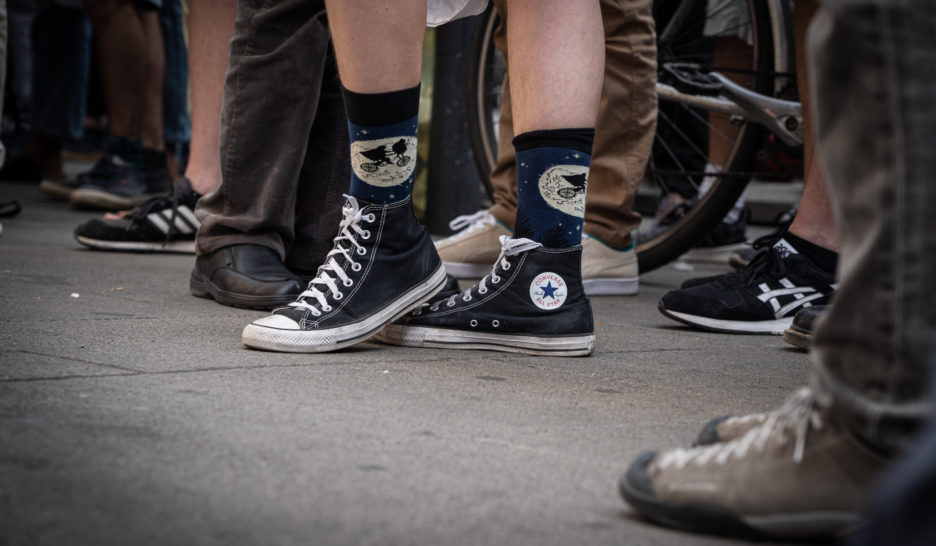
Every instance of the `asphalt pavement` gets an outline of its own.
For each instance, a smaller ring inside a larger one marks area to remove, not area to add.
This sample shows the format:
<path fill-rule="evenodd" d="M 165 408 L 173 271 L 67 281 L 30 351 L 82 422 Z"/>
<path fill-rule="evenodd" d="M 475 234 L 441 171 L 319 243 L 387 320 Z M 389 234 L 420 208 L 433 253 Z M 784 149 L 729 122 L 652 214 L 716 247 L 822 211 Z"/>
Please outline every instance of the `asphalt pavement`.
<path fill-rule="evenodd" d="M 770 409 L 808 379 L 809 359 L 777 337 L 700 333 L 666 319 L 655 309 L 658 298 L 688 277 L 719 272 L 719 267 L 667 268 L 642 276 L 639 296 L 593 298 L 598 338 L 597 352 L 585 358 L 536 357 L 479 351 L 410 349 L 367 343 L 329 355 L 281 354 L 249 350 L 240 343 L 241 328 L 263 313 L 225 307 L 188 294 L 193 255 L 115 253 L 86 250 L 72 238 L 73 228 L 94 215 L 42 197 L 33 184 L 0 183 L 0 201 L 17 198 L 24 208 L 18 217 L 1 220 L 0 251 L 0 544 L 7 545 L 303 545 L 310 544 L 709 545 L 742 543 L 665 530 L 641 520 L 617 496 L 617 480 L 632 459 L 646 449 L 688 444 L 709 417 Z"/>

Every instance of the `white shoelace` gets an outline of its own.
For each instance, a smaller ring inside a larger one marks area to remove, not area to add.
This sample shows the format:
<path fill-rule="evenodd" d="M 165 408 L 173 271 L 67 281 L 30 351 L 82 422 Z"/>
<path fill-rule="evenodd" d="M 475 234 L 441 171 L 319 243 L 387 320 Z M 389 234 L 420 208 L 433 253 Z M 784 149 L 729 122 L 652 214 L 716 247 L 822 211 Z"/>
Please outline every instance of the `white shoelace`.
<path fill-rule="evenodd" d="M 324 265 L 319 267 L 316 276 L 309 284 L 306 290 L 301 293 L 297 301 L 289 304 L 289 307 L 307 309 L 316 317 L 321 316 L 322 312 L 328 312 L 333 309 L 328 303 L 326 296 L 330 295 L 336 300 L 341 300 L 344 296 L 337 284 L 340 280 L 343 287 L 351 287 L 353 282 L 335 258 L 342 255 L 354 271 L 359 271 L 362 265 L 355 261 L 351 253 L 355 252 L 360 256 L 366 255 L 366 250 L 357 240 L 357 236 L 366 241 L 372 234 L 360 226 L 361 221 L 373 222 L 377 219 L 373 213 L 364 214 L 355 198 L 344 194 L 347 201 L 342 211 L 343 217 L 339 227 L 339 233 L 334 240 L 334 247 L 326 256 Z M 341 245 L 344 240 L 351 244 L 349 249 Z M 319 290 L 317 286 L 323 286 L 325 291 Z M 313 305 L 305 300 L 314 300 Z"/>
<path fill-rule="evenodd" d="M 451 230 L 459 232 L 455 236 L 473 233 L 488 226 L 494 225 L 497 221 L 489 211 L 485 209 L 470 215 L 463 215 L 455 218 L 448 223 Z"/>
<path fill-rule="evenodd" d="M 665 453 L 660 457 L 659 466 L 663 470 L 672 466 L 680 469 L 691 463 L 702 467 L 711 461 L 721 465 L 726 464 L 733 456 L 744 457 L 751 448 L 761 453 L 771 438 L 778 438 L 778 445 L 785 445 L 789 433 L 793 433 L 795 440 L 793 459 L 796 463 L 801 462 L 804 453 L 806 437 L 810 428 L 821 430 L 823 426 L 823 421 L 815 406 L 814 399 L 807 389 L 802 389 L 780 409 L 770 413 L 763 424 L 750 430 L 742 437 L 730 442 L 688 449 L 677 449 Z"/>
<path fill-rule="evenodd" d="M 494 285 L 500 284 L 501 278 L 497 273 L 498 267 L 503 271 L 508 271 L 512 267 L 507 258 L 529 250 L 540 248 L 542 244 L 527 238 L 515 238 L 502 234 L 499 238 L 501 245 L 501 251 L 493 266 L 490 274 L 483 277 L 478 284 L 471 287 L 462 292 L 450 296 L 444 303 L 449 307 L 454 306 L 457 299 L 461 297 L 463 301 L 468 302 L 472 300 L 472 292 L 476 290 L 478 294 L 483 295 L 487 293 L 489 289 L 487 285 L 488 279 Z M 430 306 L 430 311 L 437 311 L 443 302 L 439 301 Z M 415 314 L 421 314 L 420 308 Z"/>

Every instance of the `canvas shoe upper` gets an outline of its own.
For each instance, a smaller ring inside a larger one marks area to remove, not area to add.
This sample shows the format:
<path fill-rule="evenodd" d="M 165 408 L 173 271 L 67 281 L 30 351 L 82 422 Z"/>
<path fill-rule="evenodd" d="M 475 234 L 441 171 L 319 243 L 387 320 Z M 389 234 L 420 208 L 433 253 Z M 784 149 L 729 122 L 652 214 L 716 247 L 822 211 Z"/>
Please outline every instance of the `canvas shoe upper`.
<path fill-rule="evenodd" d="M 93 219 L 78 226 L 75 231 L 75 237 L 80 243 L 94 249 L 107 250 L 157 252 L 195 252 L 194 243 L 196 233 L 200 225 L 194 214 L 194 210 L 200 195 L 192 190 L 190 181 L 183 176 L 175 182 L 170 193 L 152 198 L 119 219 L 110 218 Z"/>
<path fill-rule="evenodd" d="M 582 240 L 582 275 L 585 292 L 588 296 L 613 295 L 633 295 L 637 293 L 639 284 L 637 255 L 634 244 L 623 250 L 613 249 L 594 237 L 586 234 Z"/>
<path fill-rule="evenodd" d="M 694 285 L 667 293 L 657 305 L 660 312 L 670 318 L 704 330 L 735 333 L 782 334 L 790 325 L 796 312 L 805 307 L 826 304 L 836 289 L 833 275 L 820 270 L 781 238 L 771 247 L 765 249 L 746 267 L 731 273 L 706 279 L 706 283 Z"/>
<path fill-rule="evenodd" d="M 694 442 L 693 446 L 701 446 L 730 441 L 745 435 L 750 430 L 764 423 L 770 416 L 771 412 L 762 412 L 736 416 L 723 416 L 712 419 L 702 428 Z M 784 412 L 788 407 L 797 405 L 812 395 L 808 386 L 800 389 L 787 399 L 782 406 L 774 411 Z"/>
<path fill-rule="evenodd" d="M 806 397 L 778 412 L 771 412 L 765 421 L 734 440 L 701 447 L 644 453 L 636 459 L 619 483 L 620 493 L 627 502 L 648 519 L 671 527 L 708 533 L 759 538 L 805 539 L 842 537 L 860 525 L 862 510 L 874 479 L 885 467 L 886 461 L 825 417 L 816 407 L 812 397 Z"/>
<path fill-rule="evenodd" d="M 410 199 L 384 205 L 363 203 L 348 195 L 343 211 L 343 217 L 333 247 L 315 276 L 296 301 L 248 325 L 242 333 L 243 343 L 249 347 L 275 351 L 300 352 L 322 352 L 335 350 L 364 341 L 379 331 L 384 325 L 402 315 L 440 291 L 446 284 L 445 269 L 426 229 L 415 219 Z"/>
<path fill-rule="evenodd" d="M 499 237 L 503 235 L 509 235 L 513 232 L 495 218 L 488 210 L 481 210 L 474 214 L 456 217 L 449 224 L 450 228 L 459 232 L 436 242 L 436 248 L 445 264 L 446 270 L 449 274 L 457 279 L 477 279 L 488 273 L 500 250 Z"/>
<path fill-rule="evenodd" d="M 165 167 L 149 170 L 140 169 L 116 155 L 105 155 L 85 176 L 79 175 L 82 184 L 69 194 L 69 201 L 75 208 L 107 210 L 123 210 L 132 208 L 169 190 L 171 186 L 168 171 Z"/>
<path fill-rule="evenodd" d="M 482 349 L 543 355 L 566 356 L 587 355 L 593 351 L 595 343 L 594 326 L 591 308 L 582 288 L 580 268 L 581 246 L 556 249 L 549 249 L 530 239 L 501 236 L 501 253 L 488 273 L 478 284 L 464 291 L 434 300 L 385 328 L 378 336 L 378 340 L 392 344 L 417 347 L 459 348 Z"/>

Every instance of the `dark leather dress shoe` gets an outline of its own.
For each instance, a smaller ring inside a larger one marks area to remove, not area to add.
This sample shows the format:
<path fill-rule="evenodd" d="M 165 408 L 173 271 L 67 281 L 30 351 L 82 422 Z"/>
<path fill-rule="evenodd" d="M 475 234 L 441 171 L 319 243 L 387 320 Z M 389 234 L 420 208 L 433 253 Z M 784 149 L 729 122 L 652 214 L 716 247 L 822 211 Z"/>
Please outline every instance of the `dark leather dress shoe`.
<path fill-rule="evenodd" d="M 197 297 L 211 298 L 224 305 L 255 309 L 270 309 L 286 305 L 295 300 L 304 289 L 304 283 L 284 265 L 279 256 L 274 250 L 264 246 L 252 244 L 239 244 L 221 248 L 208 254 L 197 257 L 195 266 L 191 274 L 190 285 L 190 292 Z"/>
<path fill-rule="evenodd" d="M 817 322 L 821 318 L 827 313 L 829 305 L 817 305 L 802 309 L 796 314 L 790 327 L 784 331 L 783 337 L 785 341 L 793 345 L 802 349 L 809 350 L 811 345 Z"/>

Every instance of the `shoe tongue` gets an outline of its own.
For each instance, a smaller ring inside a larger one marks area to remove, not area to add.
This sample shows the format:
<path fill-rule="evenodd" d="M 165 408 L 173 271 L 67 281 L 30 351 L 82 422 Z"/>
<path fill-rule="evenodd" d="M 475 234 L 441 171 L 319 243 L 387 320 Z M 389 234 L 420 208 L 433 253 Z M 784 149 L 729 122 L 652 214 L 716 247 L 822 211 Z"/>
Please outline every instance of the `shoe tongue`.
<path fill-rule="evenodd" d="M 785 258 L 791 255 L 798 254 L 800 253 L 788 242 L 784 238 L 780 238 L 774 243 L 773 248 L 777 250 L 781 257 Z"/>

